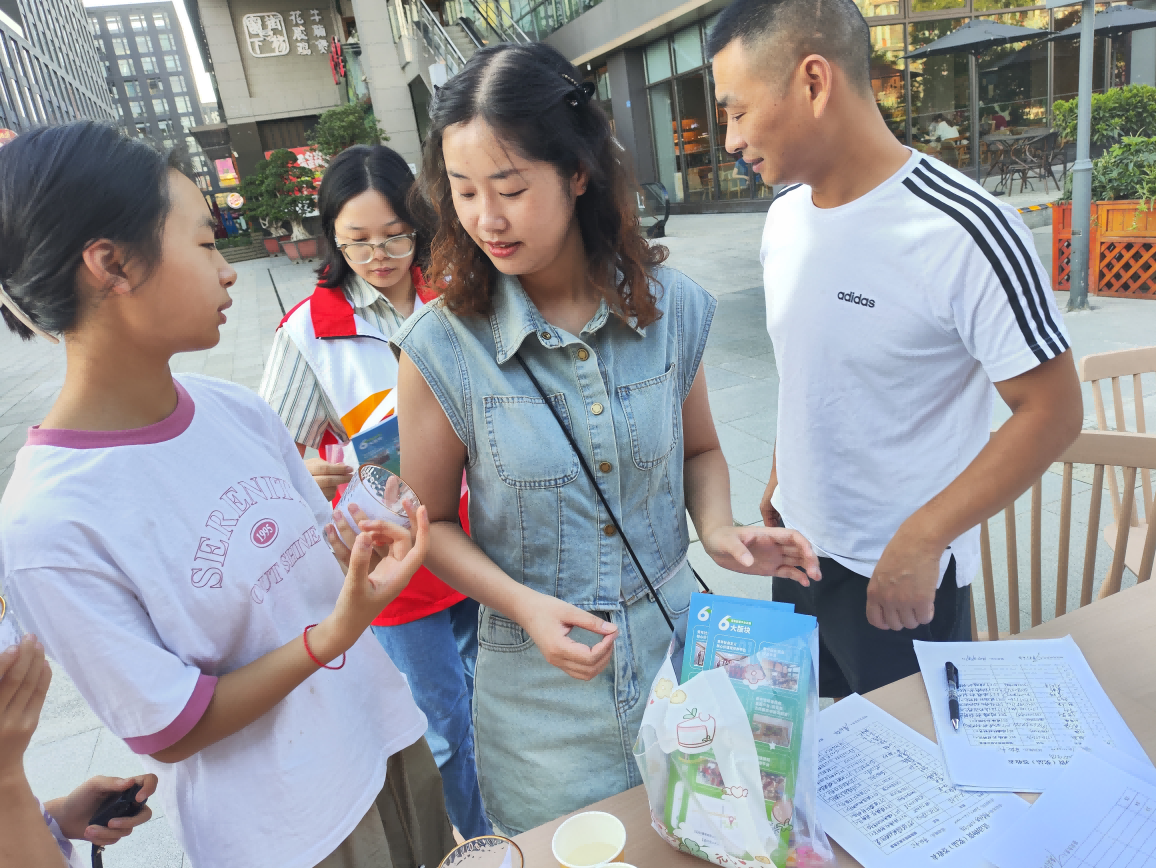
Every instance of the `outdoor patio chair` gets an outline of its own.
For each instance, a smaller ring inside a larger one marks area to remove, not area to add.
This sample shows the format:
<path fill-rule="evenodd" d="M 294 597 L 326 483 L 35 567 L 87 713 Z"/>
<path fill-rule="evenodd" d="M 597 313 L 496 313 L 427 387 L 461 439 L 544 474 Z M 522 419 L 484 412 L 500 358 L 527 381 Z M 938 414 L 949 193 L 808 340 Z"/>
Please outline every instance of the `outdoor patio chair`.
<path fill-rule="evenodd" d="M 1128 431 L 1121 378 L 1132 377 L 1132 397 L 1135 413 L 1135 432 L 1147 433 L 1147 424 L 1141 375 L 1156 373 L 1156 347 L 1146 347 L 1084 356 L 1079 363 L 1080 380 L 1091 383 L 1098 430 L 1110 430 L 1107 420 L 1102 382 L 1110 379 L 1114 412 L 1114 430 Z M 1142 561 L 1143 541 L 1156 506 L 1150 472 L 1146 468 L 1141 475 L 1143 516 L 1136 510 L 1131 511 L 1124 564 L 1137 574 Z M 1116 473 L 1112 472 L 1109 477 L 1114 522 L 1104 529 L 1104 538 L 1113 547 L 1117 538 L 1117 524 L 1121 519 L 1121 493 Z"/>
<path fill-rule="evenodd" d="M 1068 611 L 1069 565 L 1079 560 L 1071 557 L 1074 498 L 1091 494 L 1086 523 L 1077 518 L 1076 536 L 1085 538 L 1077 608 L 1093 602 L 1104 477 L 1112 475 L 1113 466 L 1122 468 L 1125 481 L 1120 520 L 1127 526 L 1134 507 L 1136 473 L 1156 469 L 1156 435 L 1105 431 L 1084 431 L 1030 489 L 1030 512 L 1009 503 L 1003 512 L 1004 534 L 1003 545 L 1007 568 L 1008 630 L 999 629 L 991 537 L 987 520 L 981 524 L 982 592 L 987 621 L 985 635 L 980 635 L 977 623 L 977 582 L 972 585 L 972 638 L 994 640 L 1021 632 L 1022 601 L 1019 582 L 1020 561 L 1017 536 L 1017 519 L 1029 525 L 1028 565 L 1030 581 L 1028 614 L 1031 628 Z M 1120 590 L 1125 565 L 1123 540 L 1117 531 L 1111 562 L 1099 597 L 1109 596 Z M 1150 578 L 1156 553 L 1156 522 L 1146 529 L 1141 545 L 1141 558 L 1135 572 L 1140 583 Z M 1045 616 L 1044 588 L 1045 556 L 1056 577 L 1054 615 Z M 1057 538 L 1044 547 L 1043 517 L 1058 518 Z M 1053 500 L 1057 484 L 1060 488 L 1059 497 Z M 1050 501 L 1045 506 L 1045 488 Z"/>

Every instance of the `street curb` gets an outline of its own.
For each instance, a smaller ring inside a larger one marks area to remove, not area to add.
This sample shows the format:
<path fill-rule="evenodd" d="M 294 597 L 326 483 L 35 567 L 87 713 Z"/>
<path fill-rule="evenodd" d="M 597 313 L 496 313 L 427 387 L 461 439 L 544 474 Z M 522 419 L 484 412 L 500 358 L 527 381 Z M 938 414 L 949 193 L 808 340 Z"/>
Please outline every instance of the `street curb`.
<path fill-rule="evenodd" d="M 1028 206 L 1017 209 L 1028 228 L 1033 229 L 1052 225 L 1052 212 L 1051 203 L 1044 203 L 1046 204 Z"/>

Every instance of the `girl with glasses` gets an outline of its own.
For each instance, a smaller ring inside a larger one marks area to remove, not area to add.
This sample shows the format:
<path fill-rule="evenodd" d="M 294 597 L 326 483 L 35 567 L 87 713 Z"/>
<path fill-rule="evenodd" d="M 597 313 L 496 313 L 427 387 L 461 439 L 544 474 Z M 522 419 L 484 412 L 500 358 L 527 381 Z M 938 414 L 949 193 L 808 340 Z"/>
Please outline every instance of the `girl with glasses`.
<path fill-rule="evenodd" d="M 642 239 L 626 156 L 577 71 L 555 48 L 540 44 L 483 48 L 438 91 L 425 148 L 421 185 L 436 213 L 430 279 L 447 280 L 442 299 L 418 312 L 392 340 L 400 352 L 399 415 L 403 477 L 431 511 L 430 566 L 443 580 L 482 603 L 475 688 L 476 747 L 482 792 L 491 820 L 501 833 L 519 833 L 642 782 L 632 752 L 651 683 L 672 637 L 664 617 L 686 612 L 694 582 L 688 562 L 688 509 L 707 552 L 726 569 L 818 580 L 817 560 L 806 541 L 792 530 L 733 526 L 727 467 L 712 420 L 701 362 L 715 305 L 709 293 L 663 263 L 667 251 Z M 471 539 L 459 528 L 457 491 L 463 467 L 470 483 Z M 625 547 L 628 540 L 646 575 L 641 575 Z"/>
<path fill-rule="evenodd" d="M 333 499 L 339 486 L 349 482 L 357 460 L 349 438 L 378 424 L 396 407 L 397 362 L 387 342 L 407 318 L 434 297 L 422 280 L 420 265 L 428 260 L 428 236 L 418 231 L 405 201 L 415 178 L 402 157 L 388 147 L 359 145 L 339 153 L 323 175 L 318 202 L 325 255 L 315 293 L 287 314 L 278 328 L 259 391 L 284 422 L 303 457 L 307 448 L 321 449 L 323 455 L 305 462 L 327 498 Z M 373 632 L 396 665 L 406 674 L 414 697 L 431 723 L 426 735 L 442 774 L 451 820 L 468 839 L 491 831 L 483 810 L 477 780 L 470 709 L 476 653 L 478 603 L 444 584 L 423 566 L 397 598 L 373 620 Z M 324 451 L 332 444 L 344 444 L 344 463 L 326 461 Z M 464 523 L 466 494 L 459 489 L 461 518 Z"/>
<path fill-rule="evenodd" d="M 436 765 L 423 736 L 427 724 L 401 674 L 366 629 L 407 584 L 427 550 L 428 522 L 423 507 L 408 510 L 417 536 L 395 524 L 361 521 L 361 534 L 341 534 L 285 427 L 265 403 L 244 387 L 205 376 L 171 373 L 172 356 L 216 347 L 237 275 L 215 247 L 213 218 L 197 186 L 140 139 L 127 139 L 111 126 L 82 122 L 27 132 L 0 149 L 0 297 L 6 326 L 22 338 L 62 336 L 67 364 L 63 387 L 41 424 L 30 430 L 0 504 L 0 579 L 23 623 L 71 678 L 101 721 L 157 775 L 159 798 L 192 867 L 239 865 L 261 868 L 358 868 L 436 865 L 455 844 Z"/>

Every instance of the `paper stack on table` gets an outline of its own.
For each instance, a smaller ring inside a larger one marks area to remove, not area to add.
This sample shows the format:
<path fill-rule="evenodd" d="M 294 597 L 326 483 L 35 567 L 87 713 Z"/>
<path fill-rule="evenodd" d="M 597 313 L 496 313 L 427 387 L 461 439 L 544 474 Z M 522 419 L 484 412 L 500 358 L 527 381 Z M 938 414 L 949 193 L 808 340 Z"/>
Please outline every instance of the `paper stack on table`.
<path fill-rule="evenodd" d="M 852 695 L 819 713 L 819 819 L 825 830 L 849 853 L 867 868 L 929 865 L 968 868 L 981 864 L 984 851 L 1005 832 L 1012 829 L 1028 810 L 1028 803 L 1013 794 L 970 792 L 955 787 L 947 777 L 937 745 L 860 696 Z"/>
<path fill-rule="evenodd" d="M 914 645 L 930 702 L 938 743 L 952 782 L 960 788 L 987 791 L 1042 792 L 1061 777 L 1078 748 L 1100 745 L 1115 748 L 1147 766 L 1147 755 L 1105 693 L 1071 636 L 1060 639 L 944 643 L 915 641 Z M 961 724 L 957 732 L 948 719 L 948 693 L 944 667 L 950 661 L 959 670 L 959 699 Z"/>

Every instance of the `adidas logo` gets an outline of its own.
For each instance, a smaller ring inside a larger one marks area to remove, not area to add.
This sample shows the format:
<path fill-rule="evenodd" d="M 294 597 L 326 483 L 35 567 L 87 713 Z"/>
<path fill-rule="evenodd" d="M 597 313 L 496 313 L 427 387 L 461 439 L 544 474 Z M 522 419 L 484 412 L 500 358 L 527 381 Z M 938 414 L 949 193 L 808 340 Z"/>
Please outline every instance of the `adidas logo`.
<path fill-rule="evenodd" d="M 837 297 L 840 300 L 870 308 L 875 307 L 875 301 L 859 294 L 855 294 L 848 292 L 839 292 Z"/>

